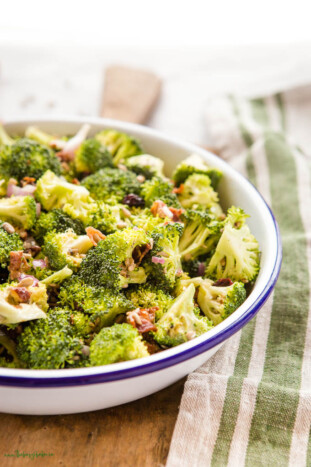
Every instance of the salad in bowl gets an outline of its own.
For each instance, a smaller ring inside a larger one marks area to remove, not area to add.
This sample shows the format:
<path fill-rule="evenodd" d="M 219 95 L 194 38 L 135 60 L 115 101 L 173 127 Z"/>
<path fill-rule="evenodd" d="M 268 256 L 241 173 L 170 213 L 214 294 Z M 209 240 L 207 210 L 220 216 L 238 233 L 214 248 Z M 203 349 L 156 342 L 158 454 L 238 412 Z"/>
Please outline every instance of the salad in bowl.
<path fill-rule="evenodd" d="M 176 165 L 170 179 L 166 176 L 163 160 L 147 152 L 135 136 L 113 129 L 103 129 L 90 136 L 90 125 L 84 123 L 76 134 L 51 134 L 36 126 L 27 126 L 24 136 L 15 137 L 0 127 L 0 367 L 34 370 L 95 367 L 148 357 L 192 340 L 209 332 L 233 314 L 247 298 L 260 271 L 260 251 L 258 242 L 247 224 L 247 213 L 236 204 L 224 209 L 218 191 L 218 185 L 223 175 L 221 170 L 210 165 L 198 154 L 191 154 Z"/>

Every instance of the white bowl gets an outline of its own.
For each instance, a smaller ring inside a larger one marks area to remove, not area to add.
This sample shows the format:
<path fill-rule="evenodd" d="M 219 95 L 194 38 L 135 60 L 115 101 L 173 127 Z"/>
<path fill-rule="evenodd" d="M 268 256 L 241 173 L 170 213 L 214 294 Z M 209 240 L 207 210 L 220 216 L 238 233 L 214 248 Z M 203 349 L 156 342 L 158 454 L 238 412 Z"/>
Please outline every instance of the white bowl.
<path fill-rule="evenodd" d="M 251 293 L 242 306 L 223 322 L 207 333 L 188 342 L 146 358 L 104 366 L 88 368 L 55 370 L 29 370 L 0 368 L 0 412 L 23 414 L 61 414 L 91 411 L 114 406 L 138 399 L 165 388 L 191 372 L 208 360 L 228 338 L 240 329 L 257 313 L 269 296 L 275 284 L 280 270 L 282 253 L 280 236 L 277 224 L 269 207 L 253 185 L 246 179 L 218 157 L 197 146 L 176 140 L 146 127 L 112 120 L 93 118 L 34 118 L 6 122 L 6 128 L 11 135 L 23 134 L 27 125 L 37 125 L 43 130 L 57 134 L 73 134 L 79 129 L 82 123 L 92 124 L 92 134 L 104 128 L 114 128 L 140 138 L 146 152 L 164 159 L 167 173 L 171 173 L 178 163 L 192 153 L 197 153 L 211 166 L 220 169 L 224 175 L 219 187 L 220 199 L 224 208 L 234 205 L 241 207 L 251 216 L 248 222 L 253 233 L 259 242 L 262 253 L 261 260 L 261 270 Z"/>

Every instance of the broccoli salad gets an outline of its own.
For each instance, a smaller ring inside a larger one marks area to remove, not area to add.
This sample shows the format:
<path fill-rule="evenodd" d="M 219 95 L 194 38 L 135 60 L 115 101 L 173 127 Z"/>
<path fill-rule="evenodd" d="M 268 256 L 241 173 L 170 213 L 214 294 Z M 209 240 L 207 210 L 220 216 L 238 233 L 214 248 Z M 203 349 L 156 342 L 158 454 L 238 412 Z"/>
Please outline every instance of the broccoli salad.
<path fill-rule="evenodd" d="M 258 243 L 246 223 L 247 216 L 241 208 L 233 206 L 224 212 L 216 189 L 223 174 L 217 169 L 208 166 L 199 155 L 191 155 L 177 166 L 171 179 L 164 175 L 164 164 L 161 159 L 145 153 L 139 141 L 129 135 L 110 129 L 89 136 L 90 125 L 83 125 L 76 135 L 51 135 L 36 127 L 28 127 L 23 137 L 11 137 L 0 125 L 0 366 L 9 368 L 56 369 L 104 365 L 145 357 L 188 341 L 207 332 L 232 314 L 244 301 L 259 272 L 260 253 Z"/>

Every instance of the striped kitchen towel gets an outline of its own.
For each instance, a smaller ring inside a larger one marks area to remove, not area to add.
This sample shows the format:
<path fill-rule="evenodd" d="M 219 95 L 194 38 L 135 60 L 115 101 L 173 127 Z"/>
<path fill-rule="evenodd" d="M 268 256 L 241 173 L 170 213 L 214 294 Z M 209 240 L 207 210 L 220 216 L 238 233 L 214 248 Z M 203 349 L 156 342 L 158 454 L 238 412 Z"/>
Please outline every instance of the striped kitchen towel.
<path fill-rule="evenodd" d="M 279 224 L 283 243 L 283 263 L 278 282 L 273 293 L 255 318 L 229 340 L 214 357 L 187 378 L 166 467 L 243 466 L 311 466 L 311 444 L 310 433 L 311 411 L 311 323 L 310 300 L 311 234 L 311 186 L 310 182 L 311 132 L 311 85 L 264 98 L 248 100 L 233 97 L 210 100 L 207 110 L 207 125 L 213 145 L 226 160 L 251 180 L 258 188 L 272 208 Z"/>

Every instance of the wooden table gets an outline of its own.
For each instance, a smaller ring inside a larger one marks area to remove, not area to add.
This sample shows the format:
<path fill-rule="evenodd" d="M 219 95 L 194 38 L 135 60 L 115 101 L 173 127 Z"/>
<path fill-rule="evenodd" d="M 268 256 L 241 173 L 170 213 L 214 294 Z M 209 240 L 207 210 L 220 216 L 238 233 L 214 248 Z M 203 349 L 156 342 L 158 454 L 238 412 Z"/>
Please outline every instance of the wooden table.
<path fill-rule="evenodd" d="M 163 466 L 165 464 L 183 390 L 185 378 L 171 386 L 155 394 L 131 403 L 110 409 L 82 414 L 53 416 L 26 416 L 1 414 L 0 435 L 0 465 L 7 467 L 19 465 L 69 466 L 82 467 L 91 466 L 124 467 Z M 16 450 L 26 453 L 42 452 L 54 454 L 49 457 L 31 459 L 27 457 L 4 457 L 5 454 L 16 454 Z"/>

